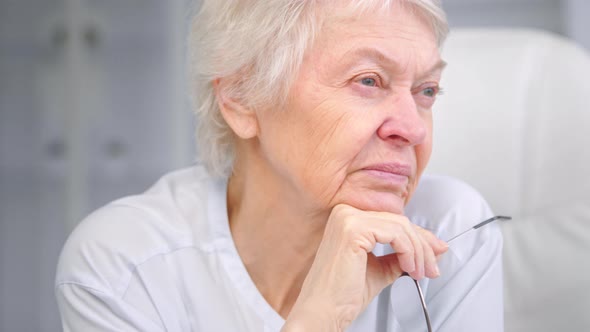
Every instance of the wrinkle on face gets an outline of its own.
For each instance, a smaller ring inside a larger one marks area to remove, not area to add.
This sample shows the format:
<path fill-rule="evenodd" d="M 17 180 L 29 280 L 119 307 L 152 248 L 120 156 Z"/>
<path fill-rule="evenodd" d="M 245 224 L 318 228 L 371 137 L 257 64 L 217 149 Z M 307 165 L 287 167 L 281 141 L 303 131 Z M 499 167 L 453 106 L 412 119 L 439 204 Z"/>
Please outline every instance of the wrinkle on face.
<path fill-rule="evenodd" d="M 430 154 L 431 126 L 430 110 L 421 110 L 416 103 L 413 91 L 418 81 L 427 77 L 439 81 L 440 71 L 426 74 L 440 59 L 434 34 L 414 17 L 379 14 L 374 17 L 364 17 L 344 25 L 337 23 L 323 31 L 316 41 L 316 46 L 307 53 L 298 75 L 290 90 L 285 108 L 262 119 L 260 140 L 263 153 L 267 154 L 272 169 L 304 200 L 319 209 L 329 209 L 338 203 L 357 204 L 356 208 L 385 208 L 371 203 L 372 195 L 382 195 L 382 200 L 396 199 L 403 203 L 396 203 L 398 207 L 407 201 L 413 192 Z M 387 193 L 372 182 L 367 182 L 361 169 L 370 163 L 397 162 L 411 163 L 414 174 L 409 178 L 405 188 Z M 415 146 L 409 146 L 400 138 L 379 138 L 378 130 L 384 123 L 394 121 L 402 114 L 395 107 L 405 107 L 404 112 L 418 112 L 413 121 L 419 119 L 425 123 L 428 131 L 426 139 Z M 356 77 L 369 72 L 374 72 L 387 77 L 387 85 L 377 90 L 368 90 L 375 95 L 361 93 L 364 89 L 356 90 Z M 376 54 L 369 56 L 367 49 Z M 392 60 L 385 64 L 384 58 Z"/>
<path fill-rule="evenodd" d="M 351 127 L 351 122 L 355 119 L 351 112 L 344 112 L 340 109 L 343 105 L 339 102 L 335 102 L 333 98 L 325 97 L 334 95 L 337 89 L 322 87 L 316 89 L 316 85 L 311 88 L 304 85 L 301 90 L 296 91 L 297 95 L 305 95 L 312 96 L 307 100 L 313 103 L 309 110 L 300 113 L 295 122 L 301 122 L 304 140 L 310 145 L 310 149 L 302 152 L 303 167 L 302 182 L 307 183 L 312 182 L 319 171 L 330 170 L 335 176 L 330 177 L 330 181 L 323 184 L 317 191 L 323 202 L 336 191 L 334 183 L 342 180 L 350 158 L 355 154 L 352 150 L 349 155 L 341 152 L 346 150 L 339 141 L 343 134 L 342 131 Z M 323 96 L 323 99 L 314 97 Z"/>

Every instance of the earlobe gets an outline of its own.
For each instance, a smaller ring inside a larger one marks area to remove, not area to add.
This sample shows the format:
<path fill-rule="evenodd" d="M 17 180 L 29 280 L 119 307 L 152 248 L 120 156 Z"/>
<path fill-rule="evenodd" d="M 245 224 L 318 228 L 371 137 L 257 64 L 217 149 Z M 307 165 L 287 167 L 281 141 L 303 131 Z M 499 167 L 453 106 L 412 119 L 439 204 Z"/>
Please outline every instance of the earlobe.
<path fill-rule="evenodd" d="M 245 139 L 249 139 L 257 136 L 258 132 L 258 124 L 256 111 L 244 105 L 240 102 L 227 95 L 227 90 L 224 89 L 224 85 L 221 79 L 216 79 L 213 83 L 217 101 L 221 114 L 234 133 L 240 138 Z"/>

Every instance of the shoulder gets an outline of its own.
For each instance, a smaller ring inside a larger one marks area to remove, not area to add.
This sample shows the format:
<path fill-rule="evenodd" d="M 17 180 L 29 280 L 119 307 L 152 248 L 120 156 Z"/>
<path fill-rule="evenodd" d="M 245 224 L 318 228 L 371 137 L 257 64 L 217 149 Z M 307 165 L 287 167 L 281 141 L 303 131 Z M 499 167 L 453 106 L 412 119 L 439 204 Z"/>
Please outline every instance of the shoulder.
<path fill-rule="evenodd" d="M 63 248 L 58 265 L 56 279 L 56 286 L 67 284 L 76 284 L 95 289 L 107 289 L 115 293 L 123 291 L 137 266 L 156 256 L 168 254 L 184 248 L 194 247 L 199 236 L 195 237 L 195 225 L 207 218 L 207 194 L 208 178 L 204 172 L 198 168 L 192 168 L 171 173 L 165 176 L 143 194 L 122 198 L 99 209 L 88 216 L 73 230 Z"/>
<path fill-rule="evenodd" d="M 406 209 L 410 213 L 418 215 L 425 214 L 436 214 L 447 213 L 449 209 L 467 209 L 469 213 L 486 213 L 490 211 L 488 204 L 479 192 L 474 188 L 468 184 L 456 178 L 439 175 L 424 175 L 421 180 L 411 200 Z"/>

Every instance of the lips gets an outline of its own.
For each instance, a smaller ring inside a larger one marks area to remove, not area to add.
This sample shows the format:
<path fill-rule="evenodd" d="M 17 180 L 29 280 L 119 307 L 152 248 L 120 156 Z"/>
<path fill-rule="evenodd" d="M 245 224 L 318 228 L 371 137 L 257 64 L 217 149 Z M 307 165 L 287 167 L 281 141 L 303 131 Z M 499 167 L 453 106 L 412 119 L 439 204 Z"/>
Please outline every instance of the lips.
<path fill-rule="evenodd" d="M 389 174 L 397 176 L 408 177 L 412 175 L 412 167 L 406 164 L 396 163 L 385 163 L 383 164 L 378 164 L 369 166 L 364 168 L 364 170 L 382 173 L 385 175 Z"/>
<path fill-rule="evenodd" d="M 388 163 L 386 164 L 376 164 L 363 168 L 364 173 L 377 182 L 373 182 L 377 187 L 375 188 L 380 188 L 397 192 L 398 191 L 405 193 L 411 176 L 412 176 L 412 167 L 406 164 L 394 163 Z"/>

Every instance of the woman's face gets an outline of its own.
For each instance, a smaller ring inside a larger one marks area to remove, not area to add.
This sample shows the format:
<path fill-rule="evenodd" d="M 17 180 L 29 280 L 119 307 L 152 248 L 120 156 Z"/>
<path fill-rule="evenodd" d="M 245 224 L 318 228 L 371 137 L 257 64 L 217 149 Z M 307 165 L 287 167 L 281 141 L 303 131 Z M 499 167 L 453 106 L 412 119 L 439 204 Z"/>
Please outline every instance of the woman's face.
<path fill-rule="evenodd" d="M 351 205 L 359 209 L 400 213 L 413 193 L 431 154 L 432 140 L 432 108 L 438 89 L 443 63 L 440 58 L 435 37 L 430 27 L 417 16 L 396 5 L 391 12 L 327 24 L 304 60 L 298 76 L 291 89 L 285 109 L 260 111 L 258 118 L 260 151 L 263 161 L 270 169 L 269 179 L 277 179 L 299 202 L 315 209 L 327 210 L 340 203 Z"/>

